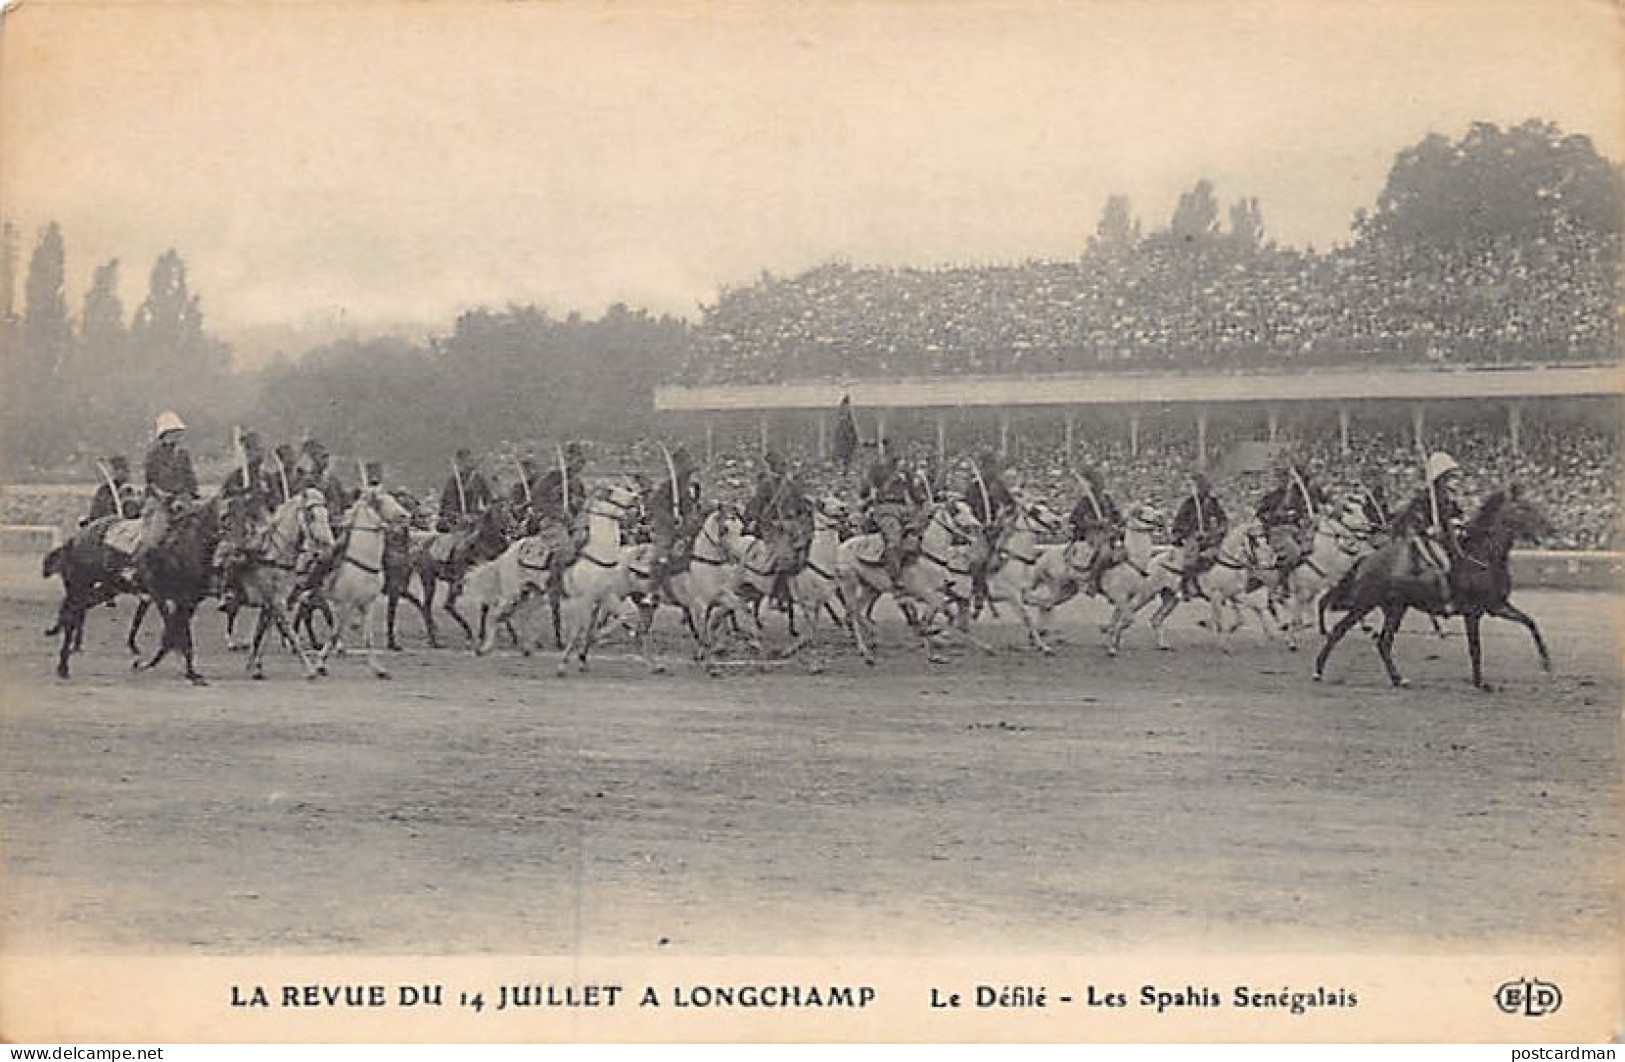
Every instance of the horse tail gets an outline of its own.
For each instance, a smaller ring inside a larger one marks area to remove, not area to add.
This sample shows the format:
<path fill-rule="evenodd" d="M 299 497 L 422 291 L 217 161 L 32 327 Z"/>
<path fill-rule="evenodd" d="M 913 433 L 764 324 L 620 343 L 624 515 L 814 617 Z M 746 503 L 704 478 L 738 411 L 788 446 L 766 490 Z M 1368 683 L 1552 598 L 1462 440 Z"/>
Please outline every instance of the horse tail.
<path fill-rule="evenodd" d="M 67 548 L 67 543 L 58 546 L 47 553 L 42 561 L 42 578 L 49 579 L 63 570 L 63 561 Z"/>

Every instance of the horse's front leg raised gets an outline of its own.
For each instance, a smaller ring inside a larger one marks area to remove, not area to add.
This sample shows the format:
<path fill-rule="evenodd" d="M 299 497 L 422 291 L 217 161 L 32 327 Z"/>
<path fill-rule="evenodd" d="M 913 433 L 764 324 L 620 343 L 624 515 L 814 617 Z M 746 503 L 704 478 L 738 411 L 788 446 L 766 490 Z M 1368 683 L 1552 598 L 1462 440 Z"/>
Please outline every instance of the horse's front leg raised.
<path fill-rule="evenodd" d="M 1528 630 L 1533 640 L 1539 656 L 1543 670 L 1550 674 L 1552 670 L 1552 662 L 1546 645 L 1534 619 L 1507 601 L 1503 601 L 1500 605 L 1489 610 L 1488 614 L 1520 624 Z"/>

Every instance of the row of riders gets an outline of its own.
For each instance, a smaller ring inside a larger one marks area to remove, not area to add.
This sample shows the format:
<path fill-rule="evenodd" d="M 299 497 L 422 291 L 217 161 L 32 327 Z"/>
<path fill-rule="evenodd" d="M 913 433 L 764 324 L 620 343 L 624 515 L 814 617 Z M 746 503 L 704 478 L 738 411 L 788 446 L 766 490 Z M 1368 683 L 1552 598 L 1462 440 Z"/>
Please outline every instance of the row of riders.
<path fill-rule="evenodd" d="M 880 593 L 891 592 L 926 636 L 937 613 L 952 611 L 960 629 L 982 605 L 1013 605 L 1037 648 L 1049 649 L 1027 608 L 1043 615 L 1078 592 L 1107 597 L 1114 606 L 1111 647 L 1142 606 L 1159 596 L 1164 604 L 1152 622 L 1162 646 L 1161 622 L 1180 600 L 1207 598 L 1222 629 L 1220 605 L 1267 586 L 1269 606 L 1294 605 L 1288 639 L 1304 623 L 1299 606 L 1322 596 L 1336 599 L 1358 559 L 1390 540 L 1401 542 L 1410 579 L 1432 588 L 1441 614 L 1452 610 L 1451 560 L 1459 555 L 1463 514 L 1454 493 L 1458 464 L 1446 453 L 1429 455 L 1425 488 L 1400 512 L 1390 514 L 1378 483 L 1331 502 L 1303 468 L 1287 460 L 1254 512 L 1234 526 L 1204 472 L 1192 471 L 1170 527 L 1171 548 L 1154 544 L 1162 514 L 1148 504 L 1119 509 L 1097 467 L 1081 471 L 1069 528 L 1042 502 L 1025 498 L 1018 482 L 984 452 L 957 474 L 936 461 L 913 464 L 884 452 L 873 462 L 858 487 L 861 543 L 839 555 L 811 556 L 822 523 L 831 553 L 846 537 L 849 514 L 836 498 L 815 500 L 781 456 L 770 451 L 753 495 L 743 508 L 705 504 L 697 466 L 682 446 L 667 454 L 667 472 L 633 490 L 587 491 L 584 453 L 570 444 L 545 466 L 526 458 L 507 498 L 498 497 L 472 454 L 459 450 L 442 491 L 435 530 L 408 534 L 405 519 L 385 525 L 378 566 L 390 604 L 390 644 L 394 646 L 394 602 L 407 589 L 401 578 L 390 588 L 386 568 L 423 577 L 422 613 L 432 642 L 434 586 L 449 584 L 448 609 L 472 639 L 476 635 L 454 606 L 471 572 L 512 552 L 522 591 L 497 593 L 495 614 L 481 617 L 483 647 L 528 590 L 552 596 L 555 631 L 570 569 L 580 561 L 608 568 L 612 558 L 589 551 L 592 519 L 613 522 L 616 549 L 643 544 L 643 630 L 654 602 L 679 602 L 703 647 L 713 618 L 696 614 L 677 583 L 694 564 L 743 567 L 723 583 L 728 601 L 755 577 L 746 599 L 773 600 L 794 625 L 798 584 L 827 583 L 821 602 L 838 621 L 849 622 L 868 660 L 865 621 Z M 220 527 L 207 587 L 230 612 L 245 601 L 244 574 L 274 563 L 290 574 L 286 601 L 249 601 L 276 615 L 262 618 L 252 668 L 268 617 L 281 627 L 281 611 L 321 605 L 354 519 L 339 522 L 336 535 L 309 534 L 309 514 L 349 513 L 382 492 L 382 468 L 369 463 L 355 496 L 337 484 L 326 449 L 314 440 L 266 451 L 256 432 L 241 433 L 238 461 L 213 501 Z M 141 589 L 148 556 L 163 543 L 174 515 L 199 504 L 199 493 L 178 415 L 159 416 L 137 515 L 124 461 L 112 458 L 83 533 L 128 557 L 116 569 L 127 588 Z M 279 513 L 300 505 L 294 554 L 272 559 Z M 756 546 L 751 556 L 724 548 L 730 516 L 738 522 L 734 540 Z M 961 550 L 952 558 L 932 550 L 932 534 Z M 1038 542 L 1068 531 L 1071 544 L 1040 550 Z"/>

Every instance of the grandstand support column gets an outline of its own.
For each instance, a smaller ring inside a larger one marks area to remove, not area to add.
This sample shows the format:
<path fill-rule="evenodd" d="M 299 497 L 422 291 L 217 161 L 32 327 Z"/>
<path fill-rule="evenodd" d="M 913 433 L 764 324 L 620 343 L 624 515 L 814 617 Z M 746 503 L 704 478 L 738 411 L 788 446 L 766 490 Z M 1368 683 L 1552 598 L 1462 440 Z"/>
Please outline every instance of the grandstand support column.
<path fill-rule="evenodd" d="M 1010 414 L 1008 408 L 1001 408 L 999 412 L 999 455 L 1001 459 L 1008 457 L 1009 453 L 1009 440 Z"/>
<path fill-rule="evenodd" d="M 1522 402 L 1514 399 L 1508 406 L 1508 418 L 1509 440 L 1514 454 L 1521 454 L 1522 416 Z"/>
<path fill-rule="evenodd" d="M 759 415 L 759 448 L 761 453 L 764 454 L 769 450 L 769 426 L 767 414 L 764 412 Z"/>
<path fill-rule="evenodd" d="M 947 446 L 947 420 L 945 411 L 939 410 L 936 414 L 935 420 L 936 440 L 936 452 L 939 460 L 945 459 Z"/>
<path fill-rule="evenodd" d="M 1279 427 L 1279 413 L 1277 407 L 1271 406 L 1267 412 L 1267 419 L 1268 441 L 1273 444 L 1278 441 Z"/>
<path fill-rule="evenodd" d="M 876 412 L 876 441 L 877 451 L 882 457 L 887 453 L 886 438 L 886 421 L 884 409 Z"/>
<path fill-rule="evenodd" d="M 825 417 L 821 416 L 815 419 L 816 433 L 816 454 L 819 460 L 824 460 L 828 458 L 826 427 Z"/>
<path fill-rule="evenodd" d="M 1075 413 L 1069 409 L 1066 415 L 1064 424 L 1065 438 L 1065 455 L 1067 463 L 1070 464 L 1074 456 L 1075 446 Z"/>
<path fill-rule="evenodd" d="M 1338 413 L 1340 448 L 1340 453 L 1346 458 L 1350 453 L 1350 414 L 1347 406 L 1339 406 Z"/>
<path fill-rule="evenodd" d="M 1139 413 L 1130 413 L 1129 422 L 1129 440 L 1131 457 L 1139 457 L 1139 434 L 1140 422 Z"/>
<path fill-rule="evenodd" d="M 1419 402 L 1413 404 L 1411 409 L 1413 434 L 1413 444 L 1417 451 L 1423 453 L 1427 452 L 1425 437 L 1425 416 L 1423 404 Z"/>
<path fill-rule="evenodd" d="M 1197 429 L 1197 467 L 1204 470 L 1207 466 L 1207 439 L 1208 417 L 1206 407 L 1198 408 L 1196 425 Z"/>
<path fill-rule="evenodd" d="M 714 442 L 715 424 L 713 418 L 707 418 L 705 422 L 705 458 L 708 465 L 714 460 L 715 448 Z"/>

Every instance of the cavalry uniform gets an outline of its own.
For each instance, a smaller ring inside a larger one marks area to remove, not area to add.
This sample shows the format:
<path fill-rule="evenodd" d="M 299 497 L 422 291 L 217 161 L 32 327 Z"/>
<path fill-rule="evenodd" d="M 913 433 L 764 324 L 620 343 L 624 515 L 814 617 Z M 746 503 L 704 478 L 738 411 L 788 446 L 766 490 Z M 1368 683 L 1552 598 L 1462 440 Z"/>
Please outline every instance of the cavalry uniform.
<path fill-rule="evenodd" d="M 579 474 L 585 463 L 581 450 L 573 444 L 564 450 L 564 467 L 552 467 L 533 484 L 530 498 L 528 527 L 545 555 L 543 562 L 550 568 L 554 586 L 557 588 L 561 574 L 574 560 L 583 543 L 580 518 L 585 509 L 587 496 Z"/>
<path fill-rule="evenodd" d="M 1417 493 L 1395 521 L 1395 532 L 1405 535 L 1410 547 L 1411 574 L 1434 583 L 1446 608 L 1450 605 L 1449 573 L 1452 558 L 1459 550 L 1458 534 L 1464 521 L 1464 513 L 1453 492 L 1454 479 L 1460 467 L 1448 453 L 1436 452 L 1427 457 L 1427 485 Z"/>
<path fill-rule="evenodd" d="M 745 516 L 748 529 L 770 545 L 772 552 L 771 565 L 774 577 L 771 596 L 782 604 L 788 604 L 788 579 L 804 567 L 812 536 L 812 509 L 798 480 L 775 452 L 766 456 L 768 468 L 758 480 L 756 492 L 747 506 Z"/>
<path fill-rule="evenodd" d="M 1220 543 L 1228 531 L 1228 518 L 1218 498 L 1213 495 L 1205 475 L 1198 473 L 1192 476 L 1190 491 L 1177 510 L 1171 530 L 1174 543 L 1184 552 L 1184 588 L 1188 594 L 1196 591 L 1195 576 L 1211 566 Z"/>
<path fill-rule="evenodd" d="M 259 533 L 278 504 L 279 489 L 271 486 L 264 474 L 262 446 L 256 433 L 247 431 L 240 437 L 241 461 L 222 484 L 219 494 L 222 520 L 222 536 L 216 552 L 216 565 L 219 570 L 222 593 L 222 610 L 231 610 L 238 594 L 237 580 Z"/>
<path fill-rule="evenodd" d="M 462 449 L 454 458 L 454 470 L 444 483 L 440 501 L 440 518 L 438 530 L 444 532 L 452 530 L 454 523 L 482 514 L 491 504 L 494 496 L 489 484 L 469 452 Z"/>
<path fill-rule="evenodd" d="M 317 440 L 306 440 L 301 449 L 301 456 L 290 486 L 295 495 L 313 486 L 322 492 L 330 521 L 338 522 L 349 504 L 347 492 L 329 470 L 330 456 L 325 446 Z M 337 550 L 322 550 L 308 543 L 296 563 L 296 568 L 301 577 L 290 597 L 290 606 L 301 596 L 315 591 L 335 565 L 338 554 Z"/>
<path fill-rule="evenodd" d="M 1261 499 L 1256 509 L 1256 514 L 1265 531 L 1268 542 L 1277 559 L 1277 568 L 1283 575 L 1296 567 L 1306 552 L 1306 537 L 1313 532 L 1315 518 L 1326 504 L 1325 494 L 1294 468 L 1283 469 L 1281 481 Z"/>
<path fill-rule="evenodd" d="M 1086 578 L 1087 588 L 1090 593 L 1099 594 L 1102 573 L 1116 561 L 1123 521 L 1121 514 L 1113 499 L 1105 492 L 1098 472 L 1091 470 L 1084 475 L 1083 493 L 1070 515 L 1074 540 L 1088 543 L 1091 548 L 1091 559 Z"/>
<path fill-rule="evenodd" d="M 170 505 L 179 501 L 192 502 L 198 499 L 198 486 L 190 455 L 180 443 L 186 426 L 175 413 L 166 411 L 157 418 L 155 429 L 157 439 L 147 453 L 144 467 L 147 498 L 143 506 L 141 535 L 135 554 L 137 560 L 161 543 L 169 528 Z"/>
<path fill-rule="evenodd" d="M 883 538 L 885 566 L 894 583 L 900 582 L 904 558 L 905 542 L 912 530 L 911 524 L 921 502 L 911 477 L 900 468 L 895 458 L 881 457 L 871 468 L 863 487 L 863 497 L 868 502 L 870 519 Z"/>
<path fill-rule="evenodd" d="M 647 506 L 651 542 L 656 548 L 656 568 L 662 578 L 686 568 L 688 550 L 700 524 L 701 492 L 696 473 L 685 449 L 680 448 L 672 454 L 671 474 L 662 478 L 648 497 Z"/>

